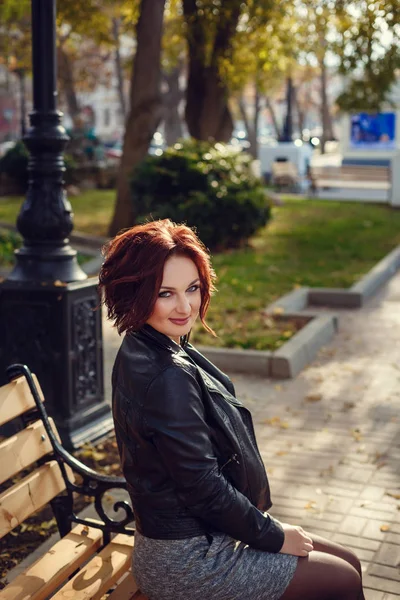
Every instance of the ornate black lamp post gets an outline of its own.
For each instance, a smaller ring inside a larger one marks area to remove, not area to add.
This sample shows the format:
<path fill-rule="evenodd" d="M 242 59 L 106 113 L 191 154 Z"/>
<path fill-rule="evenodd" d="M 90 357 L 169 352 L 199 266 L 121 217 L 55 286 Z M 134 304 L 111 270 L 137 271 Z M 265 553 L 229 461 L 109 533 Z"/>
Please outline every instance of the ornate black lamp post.
<path fill-rule="evenodd" d="M 95 310 L 99 303 L 95 279 L 88 279 L 77 263 L 76 252 L 69 244 L 68 236 L 73 228 L 71 206 L 67 199 L 63 179 L 65 170 L 63 151 L 69 138 L 61 124 L 62 113 L 57 110 L 56 73 L 55 0 L 32 0 L 33 88 L 34 107 L 30 117 L 30 127 L 24 141 L 30 153 L 28 192 L 17 221 L 17 227 L 23 238 L 23 247 L 16 252 L 16 265 L 6 281 L 0 285 L 0 375 L 4 382 L 6 365 L 15 362 L 26 363 L 38 376 L 43 388 L 49 411 L 54 417 L 65 444 L 73 448 L 85 441 L 97 438 L 112 428 L 109 406 L 104 402 L 102 352 L 101 311 Z"/>

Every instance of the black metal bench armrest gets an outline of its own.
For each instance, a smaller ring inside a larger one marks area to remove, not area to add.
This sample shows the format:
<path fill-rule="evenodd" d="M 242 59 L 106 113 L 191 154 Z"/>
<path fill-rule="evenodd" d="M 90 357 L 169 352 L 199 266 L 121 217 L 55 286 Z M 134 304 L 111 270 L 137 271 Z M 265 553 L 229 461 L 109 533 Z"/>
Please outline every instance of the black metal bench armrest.
<path fill-rule="evenodd" d="M 105 511 L 102 503 L 104 495 L 112 489 L 127 489 L 125 477 L 111 476 L 100 474 L 80 461 L 66 450 L 57 438 L 50 423 L 48 415 L 40 396 L 32 374 L 28 367 L 22 364 L 13 364 L 7 368 L 7 376 L 10 381 L 15 378 L 21 376 L 25 377 L 53 449 L 55 459 L 58 463 L 66 485 L 67 495 L 58 497 L 51 501 L 61 535 L 65 535 L 71 528 L 71 523 L 74 522 L 97 527 L 103 530 L 104 534 L 108 537 L 111 532 L 134 535 L 134 527 L 125 527 L 134 520 L 134 515 L 131 507 L 127 501 L 118 501 L 112 506 L 115 512 L 121 509 L 126 513 L 121 519 L 112 519 Z M 80 518 L 74 511 L 74 503 L 73 492 L 94 498 L 94 505 L 101 522 L 94 522 Z M 70 479 L 67 466 L 82 478 L 82 483 L 77 483 Z"/>

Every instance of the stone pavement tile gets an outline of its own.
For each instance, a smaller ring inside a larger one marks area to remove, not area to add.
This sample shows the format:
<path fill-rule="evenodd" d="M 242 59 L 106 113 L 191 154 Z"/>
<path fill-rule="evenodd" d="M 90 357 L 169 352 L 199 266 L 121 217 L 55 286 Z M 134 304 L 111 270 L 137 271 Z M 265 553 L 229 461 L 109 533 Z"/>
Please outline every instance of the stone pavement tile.
<path fill-rule="evenodd" d="M 386 491 L 382 490 L 382 487 L 378 486 L 367 485 L 362 491 L 360 495 L 363 501 L 378 501 L 385 497 L 385 501 L 389 500 L 390 496 L 385 496 Z"/>
<path fill-rule="evenodd" d="M 379 591 L 388 592 L 400 595 L 400 582 L 389 579 L 370 575 L 368 573 L 363 576 L 364 585 L 367 589 L 370 588 Z"/>
<path fill-rule="evenodd" d="M 367 519 L 366 518 L 347 516 L 342 520 L 341 519 L 340 525 L 338 529 L 339 532 L 348 534 L 349 535 L 361 535 L 365 528 L 367 523 Z"/>
<path fill-rule="evenodd" d="M 358 548 L 372 551 L 374 552 L 378 550 L 380 546 L 380 542 L 377 540 L 373 540 L 365 538 L 361 536 L 353 536 L 346 534 L 336 532 L 332 537 L 332 540 L 340 544 L 354 548 Z"/>
<path fill-rule="evenodd" d="M 372 564 L 369 570 L 369 575 L 400 582 L 400 573 L 398 567 L 392 567 L 384 565 L 378 564 Z M 400 586 L 399 591 L 400 593 Z"/>
<path fill-rule="evenodd" d="M 365 600 L 385 600 L 385 597 L 384 592 L 380 592 L 375 590 L 368 589 L 364 591 L 365 596 Z"/>
<path fill-rule="evenodd" d="M 374 555 L 375 554 L 373 550 L 369 549 L 361 548 L 356 548 L 355 552 L 359 559 L 363 562 L 369 564 L 371 563 Z M 345 545 L 347 546 L 352 547 L 347 544 Z"/>
<path fill-rule="evenodd" d="M 362 531 L 362 535 L 365 537 L 381 541 L 385 541 L 386 537 L 388 531 L 391 531 L 394 526 L 382 521 L 372 520 L 367 520 L 365 527 Z M 388 527 L 388 529 L 383 531 L 380 529 L 383 527 Z"/>
<path fill-rule="evenodd" d="M 398 511 L 396 506 L 393 506 L 391 510 L 381 510 L 378 505 L 376 508 L 372 508 L 368 506 L 353 506 L 350 511 L 350 516 L 356 516 L 374 519 L 377 520 L 379 519 L 385 522 L 395 522 L 398 518 Z"/>
<path fill-rule="evenodd" d="M 390 529 L 389 530 L 385 538 L 385 542 L 400 545 L 400 535 L 395 533 L 392 533 Z"/>
<path fill-rule="evenodd" d="M 400 565 L 400 545 L 389 543 L 385 541 L 380 547 L 374 558 L 374 562 L 392 567 L 399 569 Z M 400 576 L 400 570 L 399 572 L 399 578 Z"/>
<path fill-rule="evenodd" d="M 384 595 L 383 600 L 399 600 L 400 598 L 400 594 L 394 594 L 388 593 Z"/>

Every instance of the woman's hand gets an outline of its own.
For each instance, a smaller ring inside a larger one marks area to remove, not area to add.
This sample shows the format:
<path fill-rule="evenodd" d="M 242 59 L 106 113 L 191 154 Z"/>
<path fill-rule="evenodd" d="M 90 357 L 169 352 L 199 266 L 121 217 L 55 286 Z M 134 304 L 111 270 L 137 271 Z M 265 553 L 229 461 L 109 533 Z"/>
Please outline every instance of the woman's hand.
<path fill-rule="evenodd" d="M 313 544 L 312 540 L 306 532 L 299 526 L 293 526 L 285 523 L 281 523 L 285 536 L 284 543 L 280 551 L 280 553 L 288 554 L 301 557 L 307 556 L 313 549 Z"/>

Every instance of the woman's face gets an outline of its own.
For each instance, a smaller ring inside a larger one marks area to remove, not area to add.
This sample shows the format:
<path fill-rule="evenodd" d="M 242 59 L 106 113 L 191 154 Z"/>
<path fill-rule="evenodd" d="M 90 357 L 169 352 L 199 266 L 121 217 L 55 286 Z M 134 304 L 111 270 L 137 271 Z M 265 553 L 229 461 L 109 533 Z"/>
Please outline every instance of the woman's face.
<path fill-rule="evenodd" d="M 164 263 L 163 278 L 153 312 L 147 323 L 155 329 L 171 338 L 178 343 L 181 336 L 189 333 L 198 315 L 201 302 L 200 280 L 198 270 L 195 264 L 190 258 L 180 255 L 173 255 Z"/>

